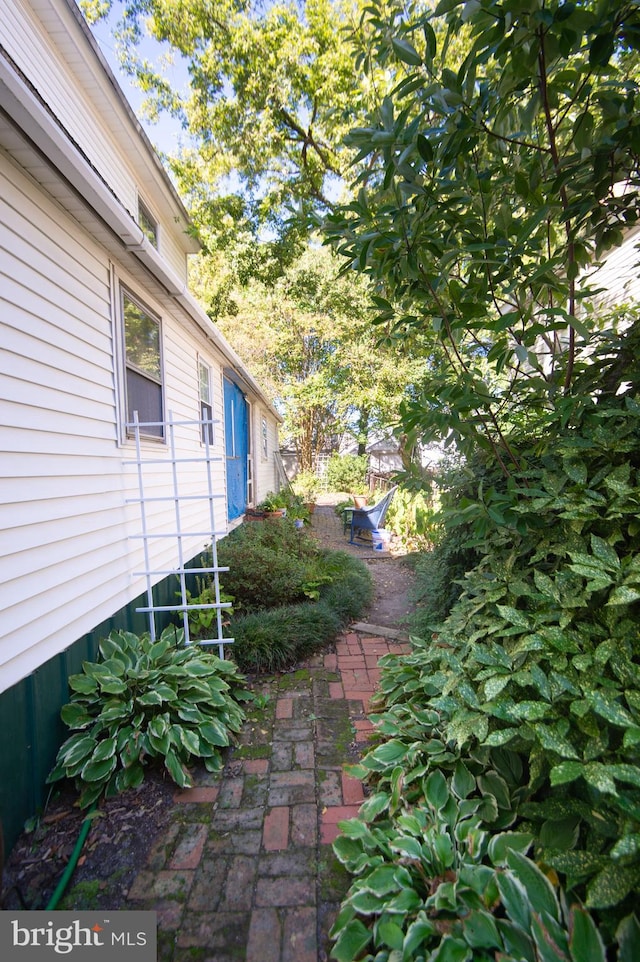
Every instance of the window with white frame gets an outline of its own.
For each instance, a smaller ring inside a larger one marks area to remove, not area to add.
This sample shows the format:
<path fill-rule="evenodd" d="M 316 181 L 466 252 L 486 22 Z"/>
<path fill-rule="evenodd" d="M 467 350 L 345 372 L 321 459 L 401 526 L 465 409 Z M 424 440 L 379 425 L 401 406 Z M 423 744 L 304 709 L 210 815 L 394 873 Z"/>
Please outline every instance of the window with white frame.
<path fill-rule="evenodd" d="M 158 247 L 158 223 L 144 202 L 138 197 L 138 224 L 149 241 L 157 249 Z"/>
<path fill-rule="evenodd" d="M 207 442 L 213 445 L 213 410 L 211 380 L 211 368 L 205 363 L 200 358 L 198 362 L 199 380 L 200 418 L 202 422 L 201 438 L 203 443 Z"/>
<path fill-rule="evenodd" d="M 261 421 L 261 452 L 264 459 L 268 459 L 268 437 L 267 418 L 264 416 L 262 416 Z"/>
<path fill-rule="evenodd" d="M 125 382 L 127 423 L 132 424 L 136 411 L 140 422 L 142 435 L 160 438 L 164 438 L 164 420 L 163 387 L 160 320 L 139 301 L 125 289 L 121 289 L 121 300 L 125 353 Z"/>

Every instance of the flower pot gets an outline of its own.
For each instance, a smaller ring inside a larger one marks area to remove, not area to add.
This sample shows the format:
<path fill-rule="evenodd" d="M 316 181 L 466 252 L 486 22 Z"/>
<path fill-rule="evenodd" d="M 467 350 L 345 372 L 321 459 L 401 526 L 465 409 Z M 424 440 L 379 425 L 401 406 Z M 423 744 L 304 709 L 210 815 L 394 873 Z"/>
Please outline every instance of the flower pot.
<path fill-rule="evenodd" d="M 353 495 L 354 505 L 356 509 L 364 508 L 368 503 L 368 496 L 360 495 Z"/>
<path fill-rule="evenodd" d="M 286 509 L 282 508 L 268 511 L 265 511 L 265 520 L 272 520 L 281 518 L 285 517 L 286 513 Z"/>
<path fill-rule="evenodd" d="M 310 514 L 314 513 L 316 507 L 315 502 L 305 502 L 305 506 L 308 510 Z"/>

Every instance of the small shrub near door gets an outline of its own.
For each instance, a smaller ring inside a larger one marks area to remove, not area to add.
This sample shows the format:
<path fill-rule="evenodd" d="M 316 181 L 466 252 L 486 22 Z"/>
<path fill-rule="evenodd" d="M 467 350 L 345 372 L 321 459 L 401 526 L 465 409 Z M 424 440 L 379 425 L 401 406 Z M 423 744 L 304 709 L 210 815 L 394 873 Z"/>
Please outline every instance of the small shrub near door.
<path fill-rule="evenodd" d="M 273 522 L 246 525 L 234 531 L 218 545 L 218 563 L 231 569 L 222 575 L 224 591 L 233 597 L 234 609 L 226 629 L 227 636 L 235 640 L 227 649 L 242 671 L 253 672 L 284 670 L 333 640 L 345 625 L 362 614 L 372 597 L 372 582 L 366 564 L 344 553 L 324 550 L 306 532 L 297 530 L 288 518 Z"/>

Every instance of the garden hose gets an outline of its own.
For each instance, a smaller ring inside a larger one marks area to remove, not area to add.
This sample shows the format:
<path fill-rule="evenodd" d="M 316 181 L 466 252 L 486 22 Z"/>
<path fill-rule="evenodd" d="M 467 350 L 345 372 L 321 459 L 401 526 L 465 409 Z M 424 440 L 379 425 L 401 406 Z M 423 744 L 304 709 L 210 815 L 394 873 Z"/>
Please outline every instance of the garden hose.
<path fill-rule="evenodd" d="M 62 876 L 46 907 L 47 912 L 54 910 L 63 894 L 76 866 L 85 841 L 89 832 L 92 822 L 92 816 L 98 804 L 94 803 L 83 821 L 77 841 L 68 863 Z"/>

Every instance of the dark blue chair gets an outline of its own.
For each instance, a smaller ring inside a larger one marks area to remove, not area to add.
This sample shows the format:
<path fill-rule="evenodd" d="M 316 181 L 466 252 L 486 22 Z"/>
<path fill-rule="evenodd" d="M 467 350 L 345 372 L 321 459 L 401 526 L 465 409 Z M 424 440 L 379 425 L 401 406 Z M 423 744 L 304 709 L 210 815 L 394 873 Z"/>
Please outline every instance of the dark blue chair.
<path fill-rule="evenodd" d="M 381 499 L 378 503 L 370 507 L 360 508 L 344 508 L 344 531 L 349 525 L 350 529 L 350 543 L 360 547 L 364 545 L 358 545 L 354 539 L 361 536 L 356 535 L 355 531 L 372 531 L 381 528 L 390 505 L 398 486 L 393 486 Z"/>

